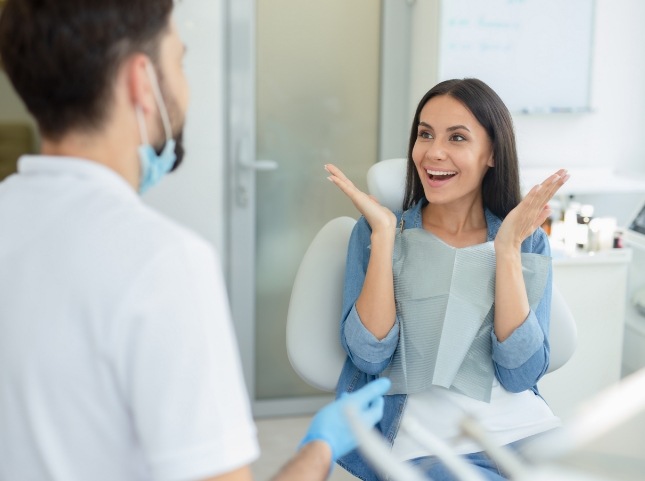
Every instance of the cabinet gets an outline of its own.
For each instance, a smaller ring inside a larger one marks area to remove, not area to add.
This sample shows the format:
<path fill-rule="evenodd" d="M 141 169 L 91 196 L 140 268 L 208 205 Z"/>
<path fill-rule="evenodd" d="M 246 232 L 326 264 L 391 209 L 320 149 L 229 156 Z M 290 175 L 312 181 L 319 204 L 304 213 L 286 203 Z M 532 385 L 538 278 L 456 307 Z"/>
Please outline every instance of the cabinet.
<path fill-rule="evenodd" d="M 554 281 L 575 317 L 578 329 L 578 347 L 569 362 L 558 370 L 545 376 L 539 383 L 541 393 L 557 415 L 567 420 L 578 406 L 621 378 L 621 374 L 645 364 L 645 318 L 636 318 L 635 310 L 628 300 L 631 284 L 645 285 L 645 247 L 607 250 L 591 254 L 582 252 L 566 257 L 552 241 Z M 645 201 L 645 178 L 642 173 L 617 173 L 610 169 L 596 168 L 568 169 L 571 177 L 557 193 L 563 207 L 572 195 L 576 201 L 595 205 L 595 216 L 616 218 L 619 226 L 628 225 Z M 524 193 L 551 174 L 554 168 L 522 168 L 521 179 Z"/>
<path fill-rule="evenodd" d="M 622 359 L 628 272 L 632 255 L 631 249 L 613 249 L 592 254 L 582 253 L 567 257 L 553 258 L 553 281 L 566 300 L 576 322 L 578 330 L 578 347 L 569 362 L 559 369 L 545 376 L 538 385 L 540 391 L 555 413 L 564 420 L 570 418 L 576 408 L 582 403 L 620 379 Z"/>
<path fill-rule="evenodd" d="M 645 367 L 645 316 L 637 310 L 632 301 L 635 292 L 645 288 L 645 234 L 630 230 L 626 230 L 624 238 L 625 245 L 631 249 L 633 254 L 632 266 L 629 273 L 627 289 L 627 301 L 625 317 L 626 321 L 624 341 L 623 364 L 623 376 Z"/>

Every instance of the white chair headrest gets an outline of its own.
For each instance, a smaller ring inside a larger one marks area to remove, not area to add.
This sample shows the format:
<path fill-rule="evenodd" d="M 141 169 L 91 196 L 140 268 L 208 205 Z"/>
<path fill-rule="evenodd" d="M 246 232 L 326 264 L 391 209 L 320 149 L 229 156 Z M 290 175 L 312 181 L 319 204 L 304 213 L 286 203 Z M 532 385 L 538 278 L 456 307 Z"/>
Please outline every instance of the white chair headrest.
<path fill-rule="evenodd" d="M 390 159 L 381 161 L 371 166 L 367 173 L 367 182 L 369 193 L 375 196 L 381 205 L 388 207 L 391 211 L 401 210 L 403 203 L 404 197 L 407 166 L 407 159 L 402 158 Z"/>

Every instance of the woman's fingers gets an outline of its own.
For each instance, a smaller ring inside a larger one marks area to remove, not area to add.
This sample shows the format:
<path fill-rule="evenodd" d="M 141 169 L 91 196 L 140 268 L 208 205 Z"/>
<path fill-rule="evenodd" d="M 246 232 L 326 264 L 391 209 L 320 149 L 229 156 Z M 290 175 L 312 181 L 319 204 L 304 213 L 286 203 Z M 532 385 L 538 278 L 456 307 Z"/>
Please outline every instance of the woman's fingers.
<path fill-rule="evenodd" d="M 362 214 L 366 215 L 365 210 L 366 204 L 372 203 L 372 199 L 366 194 L 359 189 L 343 174 L 341 170 L 332 164 L 327 164 L 323 167 L 331 174 L 328 179 L 338 186 L 350 199 Z"/>
<path fill-rule="evenodd" d="M 344 175 L 342 171 L 332 164 L 327 164 L 324 166 L 325 170 L 331 175 L 327 178 L 340 188 L 344 193 L 350 197 L 350 199 L 354 200 L 357 194 L 364 194 L 360 190 L 356 188 L 352 182 Z"/>
<path fill-rule="evenodd" d="M 354 185 L 345 175 L 339 168 L 332 164 L 325 164 L 324 166 L 325 170 L 329 173 L 331 178 L 337 179 L 352 186 Z"/>
<path fill-rule="evenodd" d="M 542 186 L 541 193 L 543 197 L 542 199 L 545 203 L 549 201 L 568 179 L 569 175 L 566 169 L 561 169 L 556 172 L 547 178 L 541 185 Z"/>
<path fill-rule="evenodd" d="M 331 175 L 327 178 L 338 186 L 346 194 L 352 199 L 356 194 L 365 194 L 354 185 L 352 181 L 347 178 L 342 171 L 332 164 L 327 164 L 324 166 L 325 170 Z"/>
<path fill-rule="evenodd" d="M 327 164 L 323 167 L 331 175 L 327 178 L 340 188 L 349 198 L 362 215 L 364 215 L 373 230 L 383 227 L 388 228 L 396 225 L 396 218 L 393 213 L 383 206 L 372 196 L 368 195 L 356 187 L 343 173 L 340 169 L 332 164 Z"/>
<path fill-rule="evenodd" d="M 534 226 L 533 230 L 537 229 L 538 227 L 542 225 L 551 214 L 552 212 L 551 208 L 547 205 L 545 205 Z"/>
<path fill-rule="evenodd" d="M 507 216 L 507 220 L 502 224 L 506 224 L 504 232 L 508 238 L 514 239 L 522 241 L 538 228 L 547 218 L 550 214 L 551 210 L 548 204 L 561 186 L 568 180 L 569 176 L 565 169 L 560 169 L 546 179 L 541 183 L 534 186 L 515 209 Z"/>
<path fill-rule="evenodd" d="M 526 198 L 532 208 L 536 209 L 537 212 L 541 212 L 542 208 L 548 203 L 562 186 L 568 179 L 569 175 L 565 169 L 561 169 L 536 186 L 529 192 Z"/>

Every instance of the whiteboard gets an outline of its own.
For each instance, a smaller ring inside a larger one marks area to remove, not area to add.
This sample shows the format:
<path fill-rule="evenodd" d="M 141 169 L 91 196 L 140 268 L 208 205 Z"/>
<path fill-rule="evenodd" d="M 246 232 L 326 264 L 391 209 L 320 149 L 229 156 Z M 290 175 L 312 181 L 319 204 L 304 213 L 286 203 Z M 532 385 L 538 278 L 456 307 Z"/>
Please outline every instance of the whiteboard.
<path fill-rule="evenodd" d="M 475 77 L 484 81 L 498 93 L 511 112 L 537 113 L 590 111 L 590 88 L 593 22 L 593 0 L 442 0 L 440 8 L 439 79 Z"/>

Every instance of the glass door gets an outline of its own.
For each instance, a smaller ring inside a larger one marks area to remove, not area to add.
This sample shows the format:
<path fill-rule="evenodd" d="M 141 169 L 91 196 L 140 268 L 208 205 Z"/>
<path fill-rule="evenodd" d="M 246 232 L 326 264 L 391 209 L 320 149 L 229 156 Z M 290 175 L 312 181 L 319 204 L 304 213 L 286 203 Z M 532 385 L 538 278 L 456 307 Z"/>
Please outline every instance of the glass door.
<path fill-rule="evenodd" d="M 370 0 L 326 0 L 322 2 L 305 2 L 297 0 L 231 0 L 228 4 L 228 125 L 229 199 L 228 274 L 231 303 L 241 348 L 245 375 L 256 416 L 311 412 L 330 398 L 305 384 L 290 367 L 286 351 L 286 317 L 292 285 L 299 263 L 313 237 L 326 222 L 340 215 L 358 216 L 354 207 L 326 178 L 324 163 L 337 163 L 360 187 L 365 188 L 365 175 L 369 167 L 378 160 L 381 62 L 381 2 Z"/>

